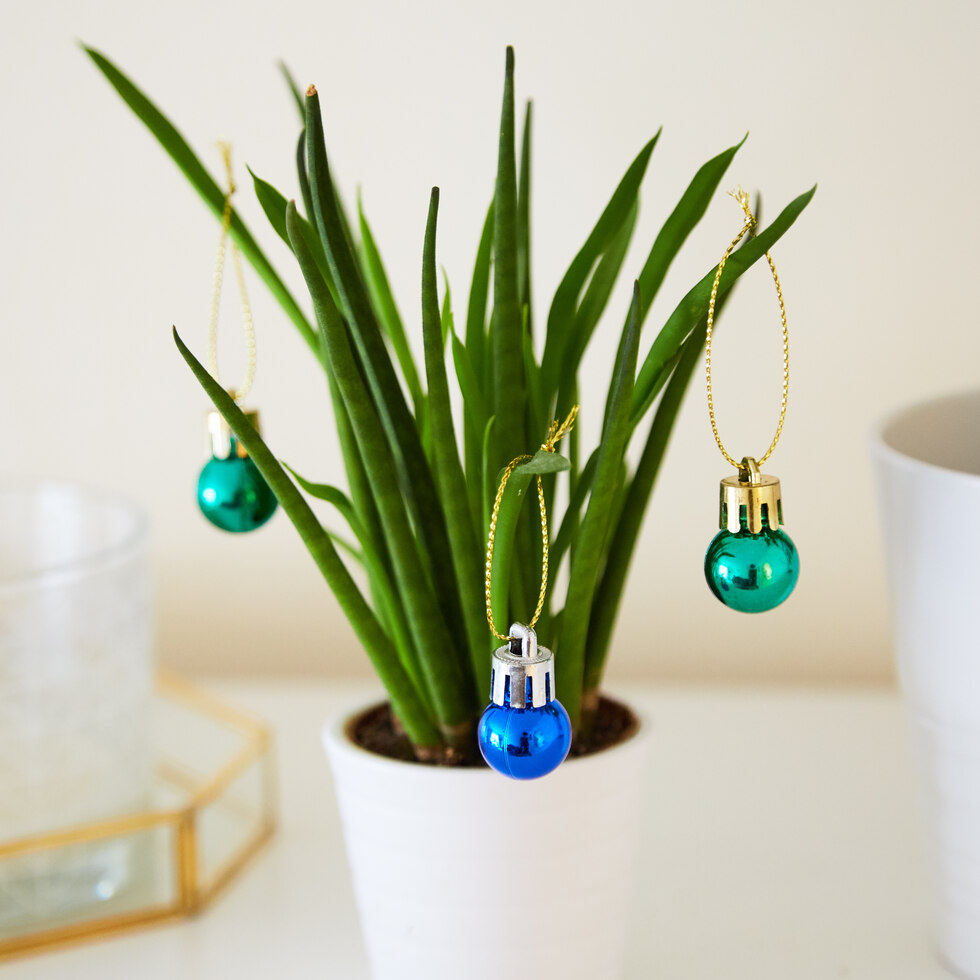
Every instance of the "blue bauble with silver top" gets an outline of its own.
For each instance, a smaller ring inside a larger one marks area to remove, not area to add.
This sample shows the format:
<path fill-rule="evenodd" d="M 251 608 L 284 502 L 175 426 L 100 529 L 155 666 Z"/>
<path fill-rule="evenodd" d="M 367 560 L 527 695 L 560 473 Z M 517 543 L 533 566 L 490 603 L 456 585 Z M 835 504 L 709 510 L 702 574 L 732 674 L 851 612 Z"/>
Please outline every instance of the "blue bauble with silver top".
<path fill-rule="evenodd" d="M 508 643 L 494 651 L 491 676 L 491 699 L 478 724 L 478 745 L 487 764 L 500 773 L 518 780 L 534 779 L 552 772 L 566 757 L 571 746 L 572 730 L 568 712 L 555 697 L 554 660 L 551 651 L 538 646 L 534 630 L 521 624 L 513 624 Z"/>

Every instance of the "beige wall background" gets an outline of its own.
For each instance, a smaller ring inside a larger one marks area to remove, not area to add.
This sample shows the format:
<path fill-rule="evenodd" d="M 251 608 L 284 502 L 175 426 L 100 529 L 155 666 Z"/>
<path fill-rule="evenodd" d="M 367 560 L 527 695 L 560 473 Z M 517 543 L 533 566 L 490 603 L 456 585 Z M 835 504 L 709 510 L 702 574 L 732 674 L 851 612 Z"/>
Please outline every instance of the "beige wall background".
<path fill-rule="evenodd" d="M 803 561 L 798 593 L 782 608 L 761 618 L 730 614 L 709 595 L 702 578 L 702 554 L 716 527 L 717 480 L 728 473 L 712 439 L 700 382 L 693 387 L 666 460 L 632 576 L 611 667 L 616 676 L 733 681 L 878 682 L 891 677 L 887 611 L 866 440 L 871 422 L 900 403 L 977 384 L 980 343 L 972 305 L 978 255 L 980 143 L 974 123 L 980 73 L 975 55 L 980 9 L 974 2 L 885 0 L 761 3 L 499 2 L 495 4 L 311 0 L 141 3 L 43 1 L 6 7 L 0 42 L 0 271 L 2 473 L 63 477 L 117 489 L 138 500 L 151 514 L 161 660 L 189 670 L 367 674 L 367 663 L 287 520 L 281 515 L 261 532 L 241 539 L 212 531 L 195 510 L 194 483 L 201 464 L 205 400 L 171 345 L 171 322 L 202 356 L 217 226 L 177 171 L 75 46 L 77 37 L 104 50 L 146 89 L 218 173 L 217 136 L 233 139 L 243 190 L 237 204 L 290 285 L 301 292 L 300 279 L 248 190 L 243 164 L 294 194 L 295 110 L 275 68 L 279 56 L 320 89 L 335 170 L 350 201 L 359 184 L 405 317 L 417 330 L 421 242 L 430 185 L 442 187 L 439 252 L 461 309 L 493 176 L 504 46 L 516 44 L 518 95 L 535 99 L 533 250 L 537 318 L 632 156 L 661 124 L 665 127 L 646 181 L 638 230 L 625 272 L 635 276 L 654 235 L 699 164 L 751 131 L 729 178 L 763 194 L 768 218 L 798 193 L 819 181 L 816 200 L 775 252 L 791 315 L 792 383 L 785 436 L 768 469 L 782 477 L 787 520 Z M 260 361 L 253 397 L 273 449 L 311 479 L 342 480 L 324 385 L 302 342 L 252 276 Z M 759 268 L 731 302 L 716 348 L 717 405 L 724 436 L 737 455 L 762 452 L 774 427 L 779 395 L 779 323 L 768 280 Z M 740 225 L 738 208 L 721 194 L 665 283 L 643 346 L 691 283 L 713 264 Z M 605 379 L 629 294 L 626 275 L 588 362 Z M 222 361 L 232 377 L 240 364 L 234 302 L 226 294 Z M 581 426 L 595 440 L 601 392 L 585 397 Z"/>

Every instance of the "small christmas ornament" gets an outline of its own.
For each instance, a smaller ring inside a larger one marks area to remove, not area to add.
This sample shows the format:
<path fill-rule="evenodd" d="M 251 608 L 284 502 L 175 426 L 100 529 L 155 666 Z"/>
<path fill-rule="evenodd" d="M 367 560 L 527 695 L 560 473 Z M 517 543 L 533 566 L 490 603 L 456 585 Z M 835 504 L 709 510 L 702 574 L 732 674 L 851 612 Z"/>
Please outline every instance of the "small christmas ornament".
<path fill-rule="evenodd" d="M 740 612 L 757 613 L 775 608 L 791 594 L 798 580 L 799 562 L 795 545 L 782 528 L 783 516 L 780 482 L 777 478 L 761 473 L 760 466 L 770 457 L 778 442 L 784 425 L 788 395 L 789 359 L 787 319 L 781 285 L 770 253 L 766 255 L 777 293 L 781 315 L 783 342 L 783 387 L 779 421 L 770 446 L 759 460 L 746 456 L 739 463 L 729 454 L 719 435 L 714 410 L 711 381 L 711 342 L 717 292 L 725 264 L 742 237 L 755 226 L 756 220 L 750 208 L 748 195 L 740 188 L 732 195 L 742 207 L 746 218 L 743 228 L 729 246 L 719 264 L 710 296 L 706 337 L 706 368 L 709 415 L 716 442 L 725 459 L 737 469 L 737 476 L 722 479 L 720 490 L 720 530 L 708 547 L 704 563 L 705 578 L 713 594 L 728 607 Z"/>
<path fill-rule="evenodd" d="M 510 462 L 501 479 L 492 510 L 487 547 L 485 589 L 487 618 L 491 632 L 506 643 L 494 651 L 491 672 L 491 698 L 478 724 L 478 745 L 487 764 L 500 773 L 518 780 L 534 779 L 552 772 L 568 755 L 572 738 L 572 727 L 568 713 L 556 698 L 554 660 L 552 651 L 538 645 L 534 627 L 542 611 L 547 593 L 549 538 L 544 491 L 540 476 L 536 477 L 542 534 L 542 576 L 537 605 L 529 625 L 514 623 L 506 635 L 499 632 L 495 624 L 491 598 L 491 583 L 495 534 L 500 505 L 507 482 L 515 468 L 530 460 L 532 456 L 521 456 Z M 574 422 L 579 407 L 575 405 L 563 423 L 553 422 L 542 450 L 551 453 Z"/>
<path fill-rule="evenodd" d="M 508 643 L 494 651 L 491 675 L 491 702 L 484 711 L 478 726 L 478 739 L 481 752 L 487 763 L 498 772 L 516 779 L 533 779 L 552 772 L 567 756 L 571 742 L 571 723 L 566 710 L 554 696 L 554 660 L 551 651 L 539 646 L 533 628 L 515 623 L 510 628 Z"/>
<path fill-rule="evenodd" d="M 782 529 L 782 508 L 780 484 L 778 478 L 761 474 L 754 458 L 744 458 L 736 476 L 721 480 L 720 530 L 707 549 L 704 565 L 707 582 L 714 595 L 727 606 L 741 612 L 762 612 L 776 607 L 790 595 L 797 581 L 799 566 L 796 549 L 791 539 Z"/>
<path fill-rule="evenodd" d="M 206 518 L 220 529 L 235 533 L 252 531 L 263 525 L 277 509 L 276 497 L 223 417 L 216 410 L 208 413 L 208 431 L 211 457 L 200 473 L 197 488 L 198 506 Z M 209 326 L 208 369 L 214 379 L 218 377 L 217 349 L 218 319 L 226 249 L 232 220 L 231 198 L 236 189 L 232 174 L 230 145 L 218 143 L 227 171 L 228 191 L 224 200 L 221 231 L 214 270 Z M 228 392 L 237 403 L 241 403 L 250 389 L 254 378 L 256 362 L 256 348 L 254 328 L 238 246 L 231 242 L 232 262 L 237 282 L 246 343 L 247 365 L 245 383 L 239 388 Z M 244 411 L 248 421 L 258 432 L 258 412 Z"/>
<path fill-rule="evenodd" d="M 254 530 L 263 525 L 273 514 L 277 507 L 276 497 L 241 444 L 234 435 L 224 418 L 216 411 L 210 411 L 208 417 L 211 458 L 202 469 L 197 486 L 197 497 L 200 510 L 209 521 L 222 530 L 238 533 Z M 258 432 L 258 412 L 246 412 L 249 421 Z"/>

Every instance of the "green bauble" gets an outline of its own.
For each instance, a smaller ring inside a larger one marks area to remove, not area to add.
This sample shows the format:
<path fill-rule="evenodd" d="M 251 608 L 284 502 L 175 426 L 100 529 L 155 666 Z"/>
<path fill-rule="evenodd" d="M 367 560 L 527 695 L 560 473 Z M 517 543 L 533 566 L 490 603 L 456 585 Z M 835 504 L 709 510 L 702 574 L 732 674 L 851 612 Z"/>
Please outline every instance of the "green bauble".
<path fill-rule="evenodd" d="M 220 529 L 235 533 L 249 532 L 262 526 L 273 514 L 277 507 L 276 497 L 259 472 L 251 458 L 238 456 L 233 453 L 228 459 L 213 458 L 202 468 L 197 487 L 197 497 L 200 510 L 209 521 Z"/>
<path fill-rule="evenodd" d="M 762 532 L 753 534 L 747 530 L 743 521 L 741 530 L 736 534 L 722 529 L 712 541 L 707 550 L 704 566 L 707 583 L 716 597 L 728 607 L 741 612 L 754 613 L 767 611 L 781 604 L 793 591 L 799 575 L 799 562 L 795 545 L 783 530 L 771 530 L 764 518 Z"/>

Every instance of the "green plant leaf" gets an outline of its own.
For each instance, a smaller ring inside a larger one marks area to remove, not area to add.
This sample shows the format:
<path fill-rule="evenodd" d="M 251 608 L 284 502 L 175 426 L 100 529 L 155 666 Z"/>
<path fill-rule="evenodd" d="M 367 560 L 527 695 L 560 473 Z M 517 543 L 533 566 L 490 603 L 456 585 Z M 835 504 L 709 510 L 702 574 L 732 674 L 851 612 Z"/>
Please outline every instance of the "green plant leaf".
<path fill-rule="evenodd" d="M 335 532 L 325 529 L 334 545 L 344 552 L 358 564 L 364 567 L 364 555 L 363 550 L 359 548 L 351 542 Z M 386 630 L 390 636 L 390 630 Z"/>
<path fill-rule="evenodd" d="M 720 183 L 732 160 L 747 138 L 747 134 L 741 141 L 711 159 L 700 168 L 660 230 L 639 276 L 642 303 L 641 312 L 641 324 L 645 319 L 646 315 L 655 298 L 673 260 L 692 231 L 703 217 Z"/>
<path fill-rule="evenodd" d="M 349 415 L 325 355 L 322 359 L 342 456 L 347 474 L 351 500 L 358 518 L 359 524 L 364 533 L 363 541 L 365 549 L 376 555 L 387 573 L 391 578 L 391 562 L 371 488 L 365 472 L 360 450 L 350 422 Z"/>
<path fill-rule="evenodd" d="M 524 313 L 526 331 L 533 331 L 530 254 L 531 248 L 530 221 L 530 191 L 532 102 L 528 101 L 525 108 L 518 186 L 517 205 L 517 253 L 518 293 L 521 308 Z"/>
<path fill-rule="evenodd" d="M 527 395 L 526 412 L 526 427 L 529 432 L 544 432 L 547 428 L 547 422 L 551 420 L 541 390 L 540 369 L 536 361 L 533 346 L 533 340 L 527 320 L 528 310 L 524 308 L 525 328 L 523 335 L 523 353 Z"/>
<path fill-rule="evenodd" d="M 470 661 L 444 657 L 444 651 L 452 648 L 453 642 L 444 614 L 422 566 L 386 436 L 351 345 L 349 333 L 325 287 L 299 229 L 295 204 L 288 204 L 286 219 L 290 240 L 311 295 L 327 358 L 348 413 L 391 555 L 394 578 L 406 615 L 416 657 L 444 736 L 455 745 L 473 718 L 475 681 L 469 674 Z"/>
<path fill-rule="evenodd" d="M 475 526 L 481 527 L 485 504 L 483 438 L 491 410 L 490 405 L 491 392 L 484 386 L 488 359 L 486 355 L 486 315 L 493 241 L 493 203 L 491 202 L 483 227 L 474 268 L 468 300 L 465 331 L 465 345 L 455 337 L 453 341 L 453 357 L 457 375 L 463 395 L 464 440 L 464 459 L 471 509 Z M 466 384 L 461 377 L 465 373 L 467 380 Z M 474 400 L 478 391 L 479 401 Z"/>
<path fill-rule="evenodd" d="M 248 167 L 248 172 L 252 178 L 256 196 L 270 224 L 286 245 L 293 251 L 286 230 L 285 217 L 287 199 L 272 185 L 258 176 Z M 298 216 L 301 229 L 307 245 L 312 251 L 319 271 L 336 299 L 336 290 L 332 281 L 329 267 L 318 236 L 312 225 L 303 216 Z"/>
<path fill-rule="evenodd" d="M 445 355 L 445 350 L 448 336 L 455 333 L 450 284 L 445 268 L 443 268 L 444 296 L 440 317 L 441 339 L 443 358 Z"/>
<path fill-rule="evenodd" d="M 676 355 L 685 339 L 707 313 L 711 290 L 717 269 L 717 264 L 685 295 L 655 339 L 636 379 L 631 416 L 634 427 L 652 403 L 650 393 L 666 363 Z M 793 224 L 811 200 L 816 191 L 815 186 L 789 203 L 773 223 L 732 254 L 725 266 L 716 297 L 722 298 L 744 272 L 763 256 Z"/>
<path fill-rule="evenodd" d="M 285 212 L 287 200 L 275 187 L 255 174 L 250 167 L 246 167 L 252 179 L 256 197 L 273 229 L 284 243 L 291 249 L 285 225 Z"/>
<path fill-rule="evenodd" d="M 173 337 L 180 353 L 212 402 L 227 422 L 252 459 L 296 529 L 365 649 L 413 743 L 423 748 L 439 746 L 441 738 L 411 680 L 400 663 L 397 652 L 338 555 L 330 539 L 306 501 L 246 417 L 227 393 L 208 373 L 184 344 L 174 328 Z"/>
<path fill-rule="evenodd" d="M 414 404 L 417 417 L 424 397 L 415 363 L 408 342 L 403 323 L 393 296 L 390 285 L 375 239 L 364 212 L 362 200 L 359 193 L 357 200 L 358 215 L 361 238 L 361 264 L 374 307 L 378 312 L 380 322 L 391 343 Z"/>
<path fill-rule="evenodd" d="M 578 372 L 582 358 L 605 308 L 619 274 L 632 237 L 639 205 L 635 203 L 599 260 L 572 320 L 566 341 L 564 362 L 561 371 L 556 415 L 563 417 L 575 402 Z"/>
<path fill-rule="evenodd" d="M 333 485 L 312 482 L 305 479 L 290 466 L 285 463 L 281 463 L 284 467 L 305 492 L 317 499 L 330 503 L 343 517 L 357 538 L 361 541 L 363 532 L 359 529 L 359 523 L 352 502 L 343 491 Z"/>
<path fill-rule="evenodd" d="M 576 728 L 580 719 L 589 620 L 595 591 L 603 559 L 603 550 L 630 432 L 629 415 L 636 364 L 640 329 L 640 299 L 638 282 L 634 287 L 631 310 L 618 350 L 602 440 L 600 444 L 590 498 L 571 563 L 567 596 L 564 611 L 560 649 L 564 683 L 562 700 Z"/>
<path fill-rule="evenodd" d="M 666 384 L 670 382 L 656 412 L 636 471 L 624 493 L 622 502 L 611 525 L 613 529 L 608 541 L 606 562 L 595 596 L 587 646 L 585 690 L 590 693 L 596 692 L 601 680 L 629 569 L 656 480 L 684 396 L 703 350 L 706 333 L 706 317 L 695 328 L 677 353 L 662 370 L 653 388 L 651 402 Z M 733 293 L 731 289 L 715 304 L 716 325 Z M 750 229 L 749 241 L 756 230 Z"/>
<path fill-rule="evenodd" d="M 396 484 L 408 505 L 414 527 L 418 534 L 426 570 L 438 595 L 451 633 L 464 635 L 464 619 L 455 578 L 444 516 L 438 498 L 433 477 L 415 420 L 408 408 L 353 253 L 345 235 L 325 149 L 318 96 L 312 85 L 306 96 L 308 163 L 316 224 L 340 299 L 340 311 L 345 319 L 358 354 L 359 363 L 395 464 Z M 365 451 L 364 464 L 369 462 Z"/>
<path fill-rule="evenodd" d="M 659 372 L 648 386 L 643 402 L 639 407 L 635 405 L 631 413 L 631 426 L 635 429 L 637 424 L 644 416 L 659 395 L 674 370 L 684 348 L 683 344 L 665 363 L 660 366 Z"/>
<path fill-rule="evenodd" d="M 515 573 L 513 563 L 515 556 L 518 524 L 525 499 L 536 494 L 528 492 L 532 482 L 541 476 L 567 470 L 569 466 L 568 460 L 555 453 L 540 449 L 531 459 L 513 469 L 502 494 L 496 520 L 493 552 L 490 570 L 490 585 L 493 616 L 498 631 L 505 632 L 510 624 L 510 592 Z M 503 470 L 497 479 L 497 487 L 503 477 Z M 527 591 L 523 582 L 521 592 Z M 497 495 L 494 487 L 492 498 Z"/>
<path fill-rule="evenodd" d="M 518 196 L 515 145 L 514 74 L 514 53 L 512 47 L 507 47 L 505 81 L 501 116 L 497 174 L 494 200 L 493 303 L 490 332 L 494 379 L 492 403 L 496 419 L 494 442 L 495 466 L 501 466 L 522 453 L 528 443 L 524 428 L 526 395 L 521 311 L 518 275 Z"/>
<path fill-rule="evenodd" d="M 464 408 L 468 408 L 477 428 L 474 432 L 478 446 L 483 435 L 488 415 L 486 402 L 475 370 L 470 360 L 468 351 L 453 329 L 450 337 L 453 360 L 457 381 L 463 398 Z"/>
<path fill-rule="evenodd" d="M 425 364 L 436 478 L 446 518 L 454 571 L 459 586 L 466 627 L 465 641 L 470 651 L 477 699 L 490 666 L 489 655 L 483 612 L 483 596 L 479 542 L 470 515 L 464 473 L 458 456 L 445 363 L 445 350 L 442 331 L 450 301 L 448 291 L 441 316 L 439 308 L 436 263 L 436 233 L 439 195 L 438 188 L 432 188 L 423 252 L 422 285 L 422 321 Z"/>
<path fill-rule="evenodd" d="M 313 213 L 312 193 L 310 188 L 306 162 L 307 158 L 306 139 L 306 132 L 304 127 L 299 134 L 296 150 L 296 162 L 297 176 L 307 220 L 313 221 Z"/>
<path fill-rule="evenodd" d="M 576 371 L 597 324 L 603 313 L 618 277 L 633 234 L 638 213 L 638 203 L 636 201 L 597 263 L 574 316 L 572 330 L 567 342 L 563 376 Z"/>
<path fill-rule="evenodd" d="M 339 489 L 330 485 L 307 481 L 290 467 L 285 467 L 304 490 L 312 496 L 330 503 L 340 512 L 361 544 L 362 550 L 355 555 L 363 565 L 367 573 L 373 604 L 395 646 L 402 666 L 411 678 L 430 715 L 434 714 L 413 648 L 404 610 L 399 600 L 398 590 L 385 555 L 380 554 L 371 535 L 365 532 L 351 500 Z M 335 535 L 330 535 L 334 541 L 339 541 Z"/>
<path fill-rule="evenodd" d="M 83 45 L 83 49 L 121 97 L 157 140 L 218 219 L 222 218 L 225 194 L 206 170 L 183 137 L 173 125 L 137 86 L 100 52 Z M 316 334 L 303 312 L 237 213 L 233 209 L 229 232 L 230 236 L 263 281 L 311 349 L 318 354 L 319 347 Z"/>
<path fill-rule="evenodd" d="M 494 498 L 494 488 L 492 482 L 490 457 L 493 431 L 495 423 L 495 417 L 491 416 L 487 421 L 484 431 L 482 443 L 482 484 L 483 488 L 482 499 L 484 508 L 483 515 L 483 537 L 487 538 L 490 521 L 491 502 Z"/>
<path fill-rule="evenodd" d="M 703 321 L 686 340 L 654 417 L 637 469 L 630 484 L 618 519 L 609 540 L 606 562 L 601 581 L 595 593 L 592 617 L 589 624 L 585 678 L 585 690 L 589 692 L 597 690 L 602 675 L 630 564 L 639 538 L 643 520 L 675 421 L 691 377 L 699 363 L 705 335 L 705 326 Z"/>
<path fill-rule="evenodd" d="M 566 471 L 570 468 L 569 460 L 557 453 L 542 449 L 537 451 L 530 460 L 516 467 L 512 472 L 518 475 L 540 475 L 551 474 Z"/>
<path fill-rule="evenodd" d="M 456 377 L 463 401 L 464 451 L 465 456 L 466 488 L 473 527 L 479 531 L 483 528 L 484 495 L 483 490 L 483 459 L 482 454 L 483 440 L 488 418 L 488 411 L 485 400 L 466 348 L 453 330 L 451 334 L 451 348 Z"/>
<path fill-rule="evenodd" d="M 310 221 L 314 220 L 314 207 L 307 166 L 308 152 L 306 142 L 306 127 L 301 131 L 298 140 L 296 153 L 297 159 L 297 174 L 305 209 Z M 341 233 L 352 255 L 357 253 L 347 214 L 338 190 L 334 185 L 332 189 L 335 209 Z M 333 290 L 332 279 L 329 275 L 327 280 Z"/>
<path fill-rule="evenodd" d="M 284 61 L 280 60 L 278 64 L 279 69 L 295 102 L 301 121 L 305 119 L 305 107 L 303 94 L 290 70 Z"/>
<path fill-rule="evenodd" d="M 490 592 L 494 622 L 499 632 L 506 633 L 510 623 L 510 590 L 512 579 L 512 563 L 515 549 L 517 525 L 528 488 L 535 476 L 529 472 L 519 474 L 513 472 L 504 488 L 497 514 L 492 560 L 490 568 Z M 497 494 L 494 487 L 488 499 L 493 500 Z"/>
<path fill-rule="evenodd" d="M 626 222 L 630 219 L 649 160 L 660 134 L 659 132 L 645 145 L 631 164 L 583 245 L 571 263 L 556 292 L 549 311 L 544 352 L 542 358 L 542 386 L 545 396 L 550 400 L 558 391 L 562 367 L 565 362 L 565 352 L 581 293 L 601 256 L 612 244 Z"/>
<path fill-rule="evenodd" d="M 486 319 L 494 235 L 494 205 L 491 201 L 483 226 L 472 278 L 467 310 L 465 337 L 465 345 L 470 359 L 479 378 L 483 378 L 485 374 Z"/>
<path fill-rule="evenodd" d="M 568 504 L 557 532 L 550 546 L 550 555 L 556 571 L 560 566 L 564 556 L 578 532 L 581 511 L 591 489 L 598 454 L 598 450 L 594 450 L 570 492 Z"/>

